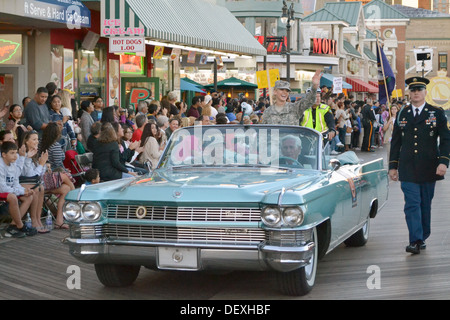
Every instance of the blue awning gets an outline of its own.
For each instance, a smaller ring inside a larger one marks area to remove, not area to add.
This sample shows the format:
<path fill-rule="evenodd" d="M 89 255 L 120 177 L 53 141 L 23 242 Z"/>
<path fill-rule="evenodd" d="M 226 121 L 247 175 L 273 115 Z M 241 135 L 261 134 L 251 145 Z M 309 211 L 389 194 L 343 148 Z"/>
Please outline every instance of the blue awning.
<path fill-rule="evenodd" d="M 324 73 L 322 76 L 320 83 L 320 87 L 322 87 L 324 85 L 328 87 L 329 88 L 331 88 L 333 84 L 333 79 L 336 77 L 331 74 Z M 351 89 L 353 88 L 352 85 L 351 85 L 344 81 L 342 81 L 343 83 L 343 89 Z"/>
<path fill-rule="evenodd" d="M 183 91 L 192 91 L 194 92 L 205 93 L 205 91 L 199 88 L 193 84 L 186 81 L 182 79 L 180 79 L 180 90 Z"/>

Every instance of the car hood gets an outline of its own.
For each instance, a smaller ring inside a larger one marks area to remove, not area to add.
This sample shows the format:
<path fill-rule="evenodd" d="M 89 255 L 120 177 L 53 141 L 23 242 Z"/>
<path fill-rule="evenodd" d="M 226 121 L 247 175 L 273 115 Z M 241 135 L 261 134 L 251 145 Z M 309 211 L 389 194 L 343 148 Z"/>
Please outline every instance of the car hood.
<path fill-rule="evenodd" d="M 145 202 L 150 201 L 156 205 L 175 205 L 173 206 L 202 204 L 219 205 L 225 203 L 242 206 L 246 204 L 257 203 L 276 204 L 279 200 L 279 196 L 283 189 L 283 204 L 296 204 L 303 203 L 302 194 L 304 189 L 312 187 L 322 176 L 322 172 L 315 170 L 275 170 L 270 168 L 249 170 L 242 170 L 230 168 L 202 168 L 200 169 L 176 170 L 156 170 L 151 176 L 147 176 L 140 179 L 123 179 L 87 186 L 81 194 L 78 189 L 68 194 L 66 200 L 76 200 L 80 195 L 80 200 L 86 201 L 101 200 L 112 202 Z"/>

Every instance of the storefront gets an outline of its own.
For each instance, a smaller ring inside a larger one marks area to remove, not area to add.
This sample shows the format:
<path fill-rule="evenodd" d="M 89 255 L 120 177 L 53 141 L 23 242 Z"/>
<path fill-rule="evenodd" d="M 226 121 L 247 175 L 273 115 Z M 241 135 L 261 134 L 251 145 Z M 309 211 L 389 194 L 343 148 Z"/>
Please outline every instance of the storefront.
<path fill-rule="evenodd" d="M 198 77 L 190 76 L 191 80 L 207 85 L 210 81 L 202 81 L 203 78 L 221 80 L 222 58 L 235 57 L 242 55 L 250 56 L 259 55 L 265 55 L 266 51 L 227 9 L 207 1 L 199 0 L 178 1 L 174 0 L 154 0 L 150 11 L 148 7 L 148 1 L 142 0 L 101 0 L 101 36 L 125 45 L 129 52 L 117 52 L 119 59 L 124 59 L 135 66 L 140 66 L 132 74 L 120 73 L 120 103 L 123 107 L 131 105 L 136 105 L 139 101 L 154 98 L 159 99 L 170 91 L 177 91 L 181 97 L 180 77 L 185 77 L 187 73 L 199 71 L 199 65 L 210 65 L 208 73 L 198 72 Z M 145 49 L 135 47 L 132 45 L 126 46 L 129 38 L 142 39 L 145 44 Z M 211 66 L 218 65 L 217 71 Z"/>
<path fill-rule="evenodd" d="M 55 59 L 51 58 L 50 46 L 51 42 L 51 30 L 64 29 L 66 34 L 85 28 L 91 28 L 91 11 L 78 1 L 38 0 L 18 0 L 13 2 L 8 0 L 0 0 L 0 107 L 16 103 L 21 104 L 24 97 L 28 96 L 33 97 L 37 88 L 44 85 L 53 80 L 62 86 L 62 78 L 51 73 Z"/>

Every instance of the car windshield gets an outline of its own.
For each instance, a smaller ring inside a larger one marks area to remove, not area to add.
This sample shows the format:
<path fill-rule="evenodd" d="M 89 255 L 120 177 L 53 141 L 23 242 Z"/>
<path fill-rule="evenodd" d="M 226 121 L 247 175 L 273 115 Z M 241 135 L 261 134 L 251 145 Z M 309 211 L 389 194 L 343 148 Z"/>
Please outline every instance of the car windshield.
<path fill-rule="evenodd" d="M 271 167 L 301 169 L 319 169 L 320 156 L 322 145 L 322 136 L 317 131 L 302 127 L 255 125 L 246 126 L 238 125 L 216 125 L 214 126 L 198 126 L 182 128 L 173 133 L 160 163 L 160 167 L 164 168 L 209 166 L 214 167 Z"/>

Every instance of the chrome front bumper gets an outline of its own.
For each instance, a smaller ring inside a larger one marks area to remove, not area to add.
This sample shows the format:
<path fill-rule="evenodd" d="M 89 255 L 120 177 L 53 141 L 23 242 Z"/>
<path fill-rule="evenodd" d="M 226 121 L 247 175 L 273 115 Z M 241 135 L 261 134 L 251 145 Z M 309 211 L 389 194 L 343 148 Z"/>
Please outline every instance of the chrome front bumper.
<path fill-rule="evenodd" d="M 211 245 L 162 243 L 139 241 L 122 241 L 99 239 L 79 239 L 67 238 L 62 241 L 69 246 L 70 254 L 84 263 L 106 264 L 139 265 L 154 269 L 189 270 L 195 271 L 200 270 L 275 270 L 285 272 L 295 270 L 308 264 L 313 254 L 315 244 L 309 240 L 304 245 L 292 247 L 268 245 L 264 243 L 254 246 L 219 246 Z M 182 264 L 178 267 L 175 259 L 169 267 L 162 265 L 159 252 L 160 248 L 177 251 L 177 247 L 181 250 L 194 251 L 196 265 L 187 267 Z"/>

